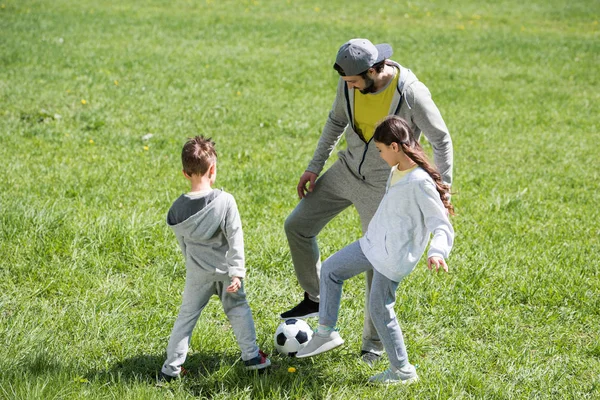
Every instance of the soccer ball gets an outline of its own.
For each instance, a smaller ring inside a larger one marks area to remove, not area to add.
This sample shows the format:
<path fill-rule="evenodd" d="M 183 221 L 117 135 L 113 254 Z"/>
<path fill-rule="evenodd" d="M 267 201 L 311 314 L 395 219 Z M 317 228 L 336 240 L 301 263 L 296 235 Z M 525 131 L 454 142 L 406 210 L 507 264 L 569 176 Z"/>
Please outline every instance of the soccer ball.
<path fill-rule="evenodd" d="M 274 335 L 275 347 L 278 353 L 290 356 L 293 356 L 309 342 L 312 337 L 313 331 L 305 321 L 300 319 L 287 319 L 278 326 Z"/>

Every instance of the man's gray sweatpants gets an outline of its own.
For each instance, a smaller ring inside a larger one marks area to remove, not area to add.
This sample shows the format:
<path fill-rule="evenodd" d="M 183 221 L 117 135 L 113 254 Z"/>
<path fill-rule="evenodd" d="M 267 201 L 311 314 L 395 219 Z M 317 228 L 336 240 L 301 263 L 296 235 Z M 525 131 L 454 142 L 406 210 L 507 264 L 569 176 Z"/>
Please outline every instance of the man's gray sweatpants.
<path fill-rule="evenodd" d="M 231 283 L 224 281 L 208 281 L 194 269 L 188 268 L 186 274 L 186 280 L 182 303 L 178 316 L 173 328 L 167 349 L 167 358 L 162 367 L 162 372 L 170 376 L 177 376 L 181 371 L 181 365 L 185 362 L 193 330 L 202 311 L 208 303 L 211 296 L 216 295 L 220 298 L 224 311 L 231 325 L 242 354 L 242 360 L 248 360 L 257 357 L 259 349 L 256 342 L 255 327 L 250 307 L 247 302 L 243 284 L 236 293 L 228 293 L 225 289 Z"/>
<path fill-rule="evenodd" d="M 342 293 L 343 282 L 365 271 L 373 271 L 373 277 L 369 301 L 369 308 L 371 317 L 390 361 L 391 365 L 399 369 L 405 366 L 408 362 L 408 358 L 402 331 L 398 323 L 394 309 L 396 298 L 396 293 L 399 283 L 391 280 L 374 270 L 372 266 L 362 251 L 358 240 L 342 249 L 323 262 L 320 291 L 319 323 L 334 328 L 337 322 Z"/>
<path fill-rule="evenodd" d="M 364 234 L 385 192 L 386 175 L 377 186 L 372 185 L 363 181 L 350 172 L 343 160 L 339 159 L 316 181 L 315 189 L 302 199 L 285 221 L 285 229 L 296 274 L 299 283 L 312 301 L 319 301 L 320 271 L 321 267 L 320 254 L 317 242 L 317 235 L 332 219 L 348 207 L 354 205 L 360 217 L 362 228 Z M 368 301 L 373 273 L 370 269 L 366 274 L 366 302 L 365 307 L 362 350 L 382 354 L 383 348 L 369 314 Z"/>

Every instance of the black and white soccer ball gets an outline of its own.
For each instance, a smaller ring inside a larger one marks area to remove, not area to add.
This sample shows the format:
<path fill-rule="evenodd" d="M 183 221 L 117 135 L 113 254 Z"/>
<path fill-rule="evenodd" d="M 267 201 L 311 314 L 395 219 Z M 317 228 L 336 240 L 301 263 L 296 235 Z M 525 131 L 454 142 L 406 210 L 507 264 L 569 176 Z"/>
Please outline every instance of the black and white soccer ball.
<path fill-rule="evenodd" d="M 309 342 L 313 335 L 313 331 L 309 325 L 304 320 L 298 319 L 287 319 L 280 324 L 277 328 L 274 336 L 275 346 L 277 352 L 284 355 L 293 356 Z"/>

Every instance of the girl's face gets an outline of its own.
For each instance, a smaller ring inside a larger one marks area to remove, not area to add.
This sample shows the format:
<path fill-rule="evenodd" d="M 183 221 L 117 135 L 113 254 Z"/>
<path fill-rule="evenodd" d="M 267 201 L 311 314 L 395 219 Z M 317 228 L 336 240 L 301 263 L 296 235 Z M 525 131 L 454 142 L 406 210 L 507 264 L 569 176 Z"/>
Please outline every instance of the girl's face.
<path fill-rule="evenodd" d="M 397 165 L 401 160 L 401 156 L 405 155 L 399 147 L 397 143 L 393 142 L 388 146 L 383 143 L 375 141 L 375 144 L 379 152 L 382 159 L 391 167 Z"/>
<path fill-rule="evenodd" d="M 403 171 L 408 169 L 414 166 L 415 164 L 402 150 L 399 144 L 393 141 L 389 146 L 379 142 L 375 141 L 375 144 L 378 149 L 383 160 L 391 167 L 398 165 L 398 170 Z"/>

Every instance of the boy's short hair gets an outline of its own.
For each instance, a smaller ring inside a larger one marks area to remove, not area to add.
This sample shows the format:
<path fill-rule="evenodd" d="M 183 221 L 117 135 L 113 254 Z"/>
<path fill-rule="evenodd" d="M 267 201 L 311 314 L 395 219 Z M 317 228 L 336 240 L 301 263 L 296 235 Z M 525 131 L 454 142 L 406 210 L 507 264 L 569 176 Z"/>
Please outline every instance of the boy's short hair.
<path fill-rule="evenodd" d="M 217 158 L 217 154 L 214 147 L 215 145 L 211 138 L 205 138 L 202 136 L 196 136 L 192 138 L 188 138 L 188 141 L 184 144 L 182 152 L 182 164 L 184 172 L 188 175 L 204 175 L 208 170 L 212 164 L 216 162 Z"/>

